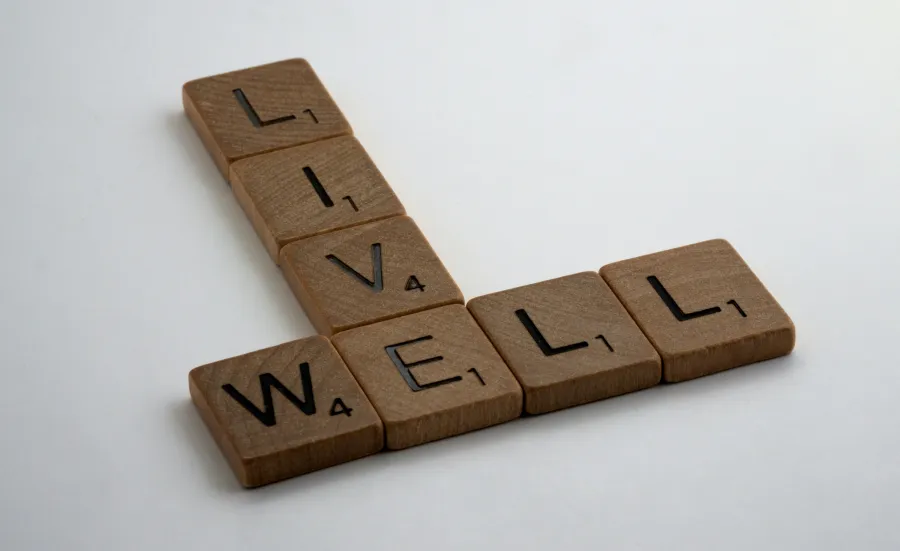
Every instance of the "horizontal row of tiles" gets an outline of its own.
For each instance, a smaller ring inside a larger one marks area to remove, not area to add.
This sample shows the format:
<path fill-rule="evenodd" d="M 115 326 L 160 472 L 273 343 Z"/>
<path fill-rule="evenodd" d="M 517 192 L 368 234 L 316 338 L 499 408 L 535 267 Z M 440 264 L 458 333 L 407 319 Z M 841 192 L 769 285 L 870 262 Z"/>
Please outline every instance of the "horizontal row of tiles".
<path fill-rule="evenodd" d="M 734 249 L 726 241 L 714 240 L 611 264 L 596 272 L 585 272 L 474 298 L 465 307 L 457 288 L 450 305 L 428 304 L 419 311 L 341 331 L 331 338 L 316 336 L 199 367 L 189 373 L 191 397 L 241 482 L 250 488 L 366 456 L 384 448 L 401 449 L 516 419 L 523 413 L 540 414 L 640 390 L 664 381 L 677 382 L 790 353 L 796 336 L 790 319 Z M 382 232 L 379 236 L 380 252 L 366 245 L 374 267 L 380 255 L 383 273 L 365 277 L 328 259 L 330 247 L 302 242 L 287 247 L 284 258 L 324 259 L 320 268 L 366 291 L 369 302 L 376 286 L 417 297 L 426 291 L 402 288 L 407 271 L 387 262 L 394 239 Z M 417 283 L 429 289 L 434 273 L 418 271 Z M 371 225 L 415 225 L 406 217 Z M 355 297 L 341 303 L 352 312 Z M 289 272 L 295 264 L 292 259 L 283 266 Z M 324 297 L 307 297 L 317 305 Z M 371 234 L 360 242 L 372 243 Z"/>

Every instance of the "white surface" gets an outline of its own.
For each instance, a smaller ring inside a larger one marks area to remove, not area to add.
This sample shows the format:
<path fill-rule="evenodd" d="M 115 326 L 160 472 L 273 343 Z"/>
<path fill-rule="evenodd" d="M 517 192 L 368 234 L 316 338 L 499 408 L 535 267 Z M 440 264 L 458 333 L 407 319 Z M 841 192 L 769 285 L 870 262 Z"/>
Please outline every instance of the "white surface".
<path fill-rule="evenodd" d="M 884 550 L 900 548 L 900 368 L 896 357 L 900 306 L 900 6 L 896 1 L 702 0 L 623 2 L 472 4 L 301 2 L 6 2 L 0 4 L 0 151 L 2 166 L 0 307 L 3 361 L 0 547 L 5 550 L 489 549 Z M 189 402 L 186 373 L 194 366 L 314 333 L 181 111 L 179 86 L 189 79 L 294 56 L 309 58 L 375 160 L 469 298 L 716 236 L 730 239 L 796 322 L 799 343 L 792 357 L 506 425 L 399 453 L 385 454 L 253 491 L 241 490 Z"/>

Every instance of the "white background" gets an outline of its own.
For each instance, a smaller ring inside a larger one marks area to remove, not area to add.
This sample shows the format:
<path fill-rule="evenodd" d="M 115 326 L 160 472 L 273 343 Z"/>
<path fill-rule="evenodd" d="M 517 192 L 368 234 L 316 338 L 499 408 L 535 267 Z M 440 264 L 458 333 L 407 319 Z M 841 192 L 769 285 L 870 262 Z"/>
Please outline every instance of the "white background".
<path fill-rule="evenodd" d="M 895 351 L 900 334 L 900 5 L 894 0 L 691 0 L 474 3 L 242 1 L 50 2 L 7 0 L 0 5 L 0 254 L 1 384 L 0 391 L 0 548 L 7 550 L 489 549 L 884 550 L 900 548 L 900 369 Z M 781 303 L 798 327 L 797 349 L 791 357 L 505 425 L 402 452 L 388 453 L 256 490 L 241 490 L 188 399 L 187 372 L 195 366 L 315 333 L 180 110 L 180 87 L 186 80 L 295 56 L 309 58 L 370 153 L 469 298 L 708 238 L 729 238 Z"/>

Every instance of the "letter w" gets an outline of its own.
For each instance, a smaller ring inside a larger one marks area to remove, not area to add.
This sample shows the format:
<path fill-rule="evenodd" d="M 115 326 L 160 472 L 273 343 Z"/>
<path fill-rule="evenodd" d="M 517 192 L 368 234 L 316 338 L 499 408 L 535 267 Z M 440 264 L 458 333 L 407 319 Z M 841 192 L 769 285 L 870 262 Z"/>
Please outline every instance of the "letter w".
<path fill-rule="evenodd" d="M 300 399 L 287 388 L 271 373 L 264 373 L 259 375 L 260 386 L 264 404 L 264 411 L 260 409 L 230 384 L 223 385 L 222 389 L 263 424 L 269 427 L 276 425 L 276 419 L 271 388 L 275 388 L 295 406 L 307 415 L 314 415 L 316 410 L 308 362 L 303 362 L 299 367 L 304 399 Z"/>

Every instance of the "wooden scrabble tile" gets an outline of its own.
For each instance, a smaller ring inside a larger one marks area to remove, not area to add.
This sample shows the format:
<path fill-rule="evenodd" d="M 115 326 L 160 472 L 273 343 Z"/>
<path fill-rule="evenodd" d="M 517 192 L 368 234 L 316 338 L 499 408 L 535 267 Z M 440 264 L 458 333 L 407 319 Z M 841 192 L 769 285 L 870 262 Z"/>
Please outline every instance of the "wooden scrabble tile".
<path fill-rule="evenodd" d="M 444 305 L 464 302 L 463 295 L 413 220 L 405 215 L 369 224 L 349 228 L 293 242 L 283 248 L 281 258 L 282 271 L 313 324 L 321 334 L 330 335 L 351 328 Z"/>
<path fill-rule="evenodd" d="M 335 336 L 334 343 L 372 402 L 384 424 L 388 449 L 401 449 L 501 423 L 519 417 L 522 407 L 522 392 L 515 378 L 463 305 L 452 305 L 406 316 L 351 330 Z"/>
<path fill-rule="evenodd" d="M 251 221 L 273 259 L 277 262 L 280 249 L 289 242 L 326 232 L 404 214 L 404 208 L 360 143 L 352 136 L 344 136 L 310 144 L 259 155 L 237 161 L 231 166 L 231 183 L 236 197 Z"/>
<path fill-rule="evenodd" d="M 379 451 L 383 446 L 383 426 L 374 409 L 328 339 L 318 336 L 291 342 L 195 368 L 189 373 L 189 388 L 194 403 L 241 483 L 248 487 L 255 487 L 363 457 Z"/>
<path fill-rule="evenodd" d="M 610 264 L 601 268 L 601 274 L 662 356 L 664 380 L 671 382 L 682 381 L 790 353 L 794 346 L 795 330 L 791 320 L 732 246 L 725 240 L 712 240 Z"/>
<path fill-rule="evenodd" d="M 478 297 L 469 301 L 468 308 L 509 366 L 524 390 L 525 411 L 532 414 L 544 413 L 647 388 L 659 383 L 661 376 L 661 361 L 656 351 L 600 276 L 594 272 L 585 272 Z"/>
<path fill-rule="evenodd" d="M 279 149 L 352 133 L 350 126 L 307 61 L 300 59 L 291 59 L 191 81 L 183 85 L 183 101 L 185 111 L 223 175 L 228 178 L 230 164 L 238 159 Z"/>

